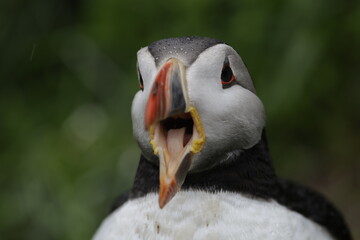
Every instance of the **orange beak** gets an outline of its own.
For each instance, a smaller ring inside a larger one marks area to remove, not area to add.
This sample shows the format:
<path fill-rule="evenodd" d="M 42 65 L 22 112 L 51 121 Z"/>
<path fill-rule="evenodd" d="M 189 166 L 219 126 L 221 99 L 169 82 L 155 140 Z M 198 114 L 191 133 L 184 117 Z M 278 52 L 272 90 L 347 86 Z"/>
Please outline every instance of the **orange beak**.
<path fill-rule="evenodd" d="M 184 74 L 184 68 L 182 64 L 179 60 L 172 58 L 166 62 L 159 72 L 152 87 L 147 104 L 146 108 L 145 117 L 145 128 L 148 130 L 152 124 L 156 122 L 164 119 L 167 117 L 181 113 L 184 113 L 186 106 L 186 100 L 184 94 L 184 77 L 181 75 Z"/>
<path fill-rule="evenodd" d="M 159 155 L 160 175 L 159 207 L 163 208 L 181 188 L 191 164 L 191 139 L 193 135 L 194 124 L 190 113 L 186 113 L 187 101 L 185 75 L 185 69 L 183 65 L 179 60 L 172 58 L 166 62 L 157 75 L 151 89 L 145 111 L 145 128 L 150 130 L 150 134 L 155 154 Z M 177 126 L 175 122 L 180 119 L 183 126 Z"/>

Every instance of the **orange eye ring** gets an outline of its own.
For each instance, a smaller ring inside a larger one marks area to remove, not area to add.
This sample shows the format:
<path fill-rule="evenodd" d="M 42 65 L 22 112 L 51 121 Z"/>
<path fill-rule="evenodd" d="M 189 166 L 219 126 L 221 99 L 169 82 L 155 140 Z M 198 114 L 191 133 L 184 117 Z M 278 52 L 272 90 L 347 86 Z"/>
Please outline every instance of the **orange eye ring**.
<path fill-rule="evenodd" d="M 225 81 L 222 80 L 221 83 L 224 87 L 225 86 L 233 83 L 236 79 L 234 75 L 232 74 L 230 81 L 225 82 Z"/>

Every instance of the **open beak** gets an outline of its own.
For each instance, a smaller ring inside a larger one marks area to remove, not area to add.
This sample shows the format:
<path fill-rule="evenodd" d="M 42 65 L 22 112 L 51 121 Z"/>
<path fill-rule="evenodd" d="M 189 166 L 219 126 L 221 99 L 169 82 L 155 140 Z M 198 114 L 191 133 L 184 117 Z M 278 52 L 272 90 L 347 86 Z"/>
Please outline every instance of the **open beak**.
<path fill-rule="evenodd" d="M 150 137 L 152 146 L 155 154 L 159 156 L 160 166 L 160 176 L 159 204 L 160 208 L 164 207 L 180 189 L 185 179 L 190 166 L 193 155 L 201 150 L 205 141 L 205 136 L 198 113 L 195 108 L 189 104 L 186 85 L 185 72 L 185 66 L 178 60 L 171 57 L 163 66 L 156 77 L 151 89 L 145 112 L 145 128 L 150 131 Z"/>

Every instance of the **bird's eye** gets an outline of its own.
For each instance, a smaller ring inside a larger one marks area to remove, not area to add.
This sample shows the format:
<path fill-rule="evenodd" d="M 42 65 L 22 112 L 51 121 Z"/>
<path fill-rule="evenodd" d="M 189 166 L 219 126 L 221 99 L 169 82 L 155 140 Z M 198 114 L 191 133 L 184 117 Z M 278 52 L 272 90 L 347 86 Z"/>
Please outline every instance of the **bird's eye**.
<path fill-rule="evenodd" d="M 227 88 L 231 86 L 235 83 L 235 79 L 236 80 L 231 68 L 230 65 L 228 58 L 226 56 L 222 70 L 221 77 L 221 83 L 223 87 L 223 88 Z"/>
<path fill-rule="evenodd" d="M 143 92 L 144 88 L 143 79 L 140 71 L 138 67 L 138 69 L 137 73 L 138 71 L 138 77 L 140 88 Z"/>

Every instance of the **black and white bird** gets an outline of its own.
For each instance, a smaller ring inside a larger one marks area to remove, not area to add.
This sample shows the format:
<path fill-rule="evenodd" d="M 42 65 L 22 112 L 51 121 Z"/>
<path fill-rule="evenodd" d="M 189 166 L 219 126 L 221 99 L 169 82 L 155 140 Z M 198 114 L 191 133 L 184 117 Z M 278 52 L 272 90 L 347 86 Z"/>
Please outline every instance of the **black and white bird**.
<path fill-rule="evenodd" d="M 141 239 L 175 240 L 188 239 L 204 240 L 218 239 L 267 240 L 351 240 L 351 234 L 341 214 L 321 195 L 307 188 L 277 177 L 274 171 L 268 149 L 265 133 L 265 114 L 263 104 L 257 95 L 251 78 L 239 54 L 230 46 L 218 40 L 202 37 L 182 37 L 159 40 L 139 50 L 137 56 L 138 76 L 141 90 L 136 93 L 132 107 L 133 133 L 142 152 L 133 187 L 129 192 L 120 198 L 114 211 L 105 219 L 93 238 L 95 240 Z"/>

